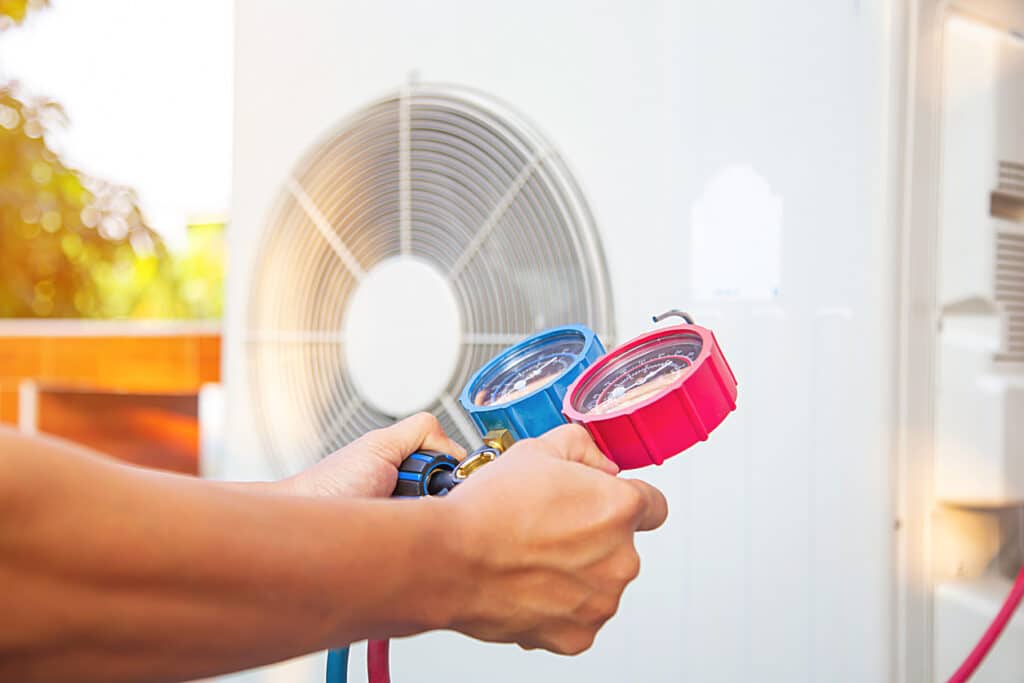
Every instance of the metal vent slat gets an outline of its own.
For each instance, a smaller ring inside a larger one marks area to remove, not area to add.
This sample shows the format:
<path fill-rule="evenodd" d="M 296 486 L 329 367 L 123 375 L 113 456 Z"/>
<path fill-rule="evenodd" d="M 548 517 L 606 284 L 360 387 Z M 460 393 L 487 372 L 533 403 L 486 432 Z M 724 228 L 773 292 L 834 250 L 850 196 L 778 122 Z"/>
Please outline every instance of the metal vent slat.
<path fill-rule="evenodd" d="M 995 356 L 999 360 L 1024 363 L 1024 233 L 1009 226 L 997 231 L 995 245 L 994 293 L 996 301 L 1006 315 L 1004 337 L 1002 341 L 1003 351 Z M 991 193 L 990 212 L 992 216 L 1024 225 L 1024 164 L 1007 160 L 999 161 L 997 188 Z"/>
<path fill-rule="evenodd" d="M 995 267 L 997 271 L 1002 270 L 1012 271 L 1024 267 L 1024 252 L 1009 252 L 1004 246 L 997 244 L 996 248 Z"/>
<path fill-rule="evenodd" d="M 997 230 L 995 237 L 995 254 L 994 285 L 996 301 L 1006 316 L 1002 352 L 995 355 L 997 360 L 1018 363 L 1024 362 L 1024 232 L 1015 231 L 1014 226 Z M 997 187 L 991 196 L 991 214 L 995 217 L 1017 222 L 1024 222 L 1024 164 L 1005 160 L 999 162 Z"/>
<path fill-rule="evenodd" d="M 990 196 L 990 215 L 1013 222 L 1024 223 L 1024 164 L 1005 160 L 999 162 L 997 186 Z M 1016 239 L 1024 239 L 1020 236 L 1012 236 Z"/>
<path fill-rule="evenodd" d="M 1014 245 L 1024 246 L 1024 234 L 1013 233 L 1013 232 L 1002 231 L 997 234 L 997 244 L 1001 244 L 1008 247 L 1012 247 Z"/>
<path fill-rule="evenodd" d="M 372 429 L 391 423 L 394 418 L 375 411 L 361 398 L 345 366 L 342 331 L 345 308 L 363 276 L 384 259 L 406 253 L 425 259 L 447 274 L 462 308 L 464 350 L 447 390 L 431 407 L 449 433 L 459 435 L 461 415 L 453 415 L 451 402 L 474 371 L 504 347 L 504 342 L 555 324 L 587 323 L 612 342 L 613 318 L 606 264 L 586 201 L 553 146 L 514 112 L 477 92 L 451 87 L 416 85 L 359 111 L 319 144 L 297 167 L 271 211 L 255 262 L 247 314 L 247 370 L 263 449 L 277 475 L 289 475 Z"/>
<path fill-rule="evenodd" d="M 999 239 L 996 244 L 1000 247 L 1000 257 L 1011 258 L 1016 256 L 1019 257 L 1024 254 L 1024 243 L 1020 243 L 1012 240 L 1005 240 Z"/>

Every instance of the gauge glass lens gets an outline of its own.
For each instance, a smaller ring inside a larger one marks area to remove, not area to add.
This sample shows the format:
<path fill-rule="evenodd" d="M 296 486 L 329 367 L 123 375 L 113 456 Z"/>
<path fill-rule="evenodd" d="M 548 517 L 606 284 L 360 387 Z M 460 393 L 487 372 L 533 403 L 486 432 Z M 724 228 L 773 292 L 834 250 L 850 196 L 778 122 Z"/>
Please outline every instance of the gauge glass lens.
<path fill-rule="evenodd" d="M 480 406 L 496 406 L 516 400 L 542 388 L 554 380 L 575 363 L 584 349 L 585 337 L 578 332 L 566 331 L 553 335 L 543 337 L 503 358 L 478 381 L 472 392 L 474 404 Z"/>
<path fill-rule="evenodd" d="M 579 389 L 573 399 L 573 405 L 580 413 L 599 415 L 626 409 L 662 391 L 680 378 L 697 359 L 702 347 L 702 338 L 697 334 L 686 330 L 657 337 L 627 351 L 602 368 Z"/>

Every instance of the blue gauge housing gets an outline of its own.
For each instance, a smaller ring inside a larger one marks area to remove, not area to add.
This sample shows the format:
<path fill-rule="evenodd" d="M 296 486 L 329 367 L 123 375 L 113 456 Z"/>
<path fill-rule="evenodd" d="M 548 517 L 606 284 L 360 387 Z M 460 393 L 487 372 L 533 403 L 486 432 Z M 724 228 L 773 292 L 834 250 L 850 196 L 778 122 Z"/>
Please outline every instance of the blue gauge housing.
<path fill-rule="evenodd" d="M 492 430 L 507 429 L 517 439 L 536 437 L 566 422 L 562 414 L 563 398 L 569 386 L 585 369 L 606 352 L 602 343 L 593 331 L 583 325 L 569 325 L 550 329 L 532 336 L 507 349 L 483 366 L 474 374 L 461 393 L 459 401 L 482 435 Z"/>

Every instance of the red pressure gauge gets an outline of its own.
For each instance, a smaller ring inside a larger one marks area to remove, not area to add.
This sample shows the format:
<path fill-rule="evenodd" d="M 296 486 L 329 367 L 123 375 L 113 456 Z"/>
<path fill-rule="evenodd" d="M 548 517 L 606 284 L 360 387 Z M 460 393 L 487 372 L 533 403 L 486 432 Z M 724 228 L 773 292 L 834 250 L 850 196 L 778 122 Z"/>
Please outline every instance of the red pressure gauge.
<path fill-rule="evenodd" d="M 585 426 L 603 452 L 623 469 L 633 469 L 662 462 L 706 438 L 736 406 L 737 382 L 711 331 L 695 324 L 687 314 L 675 310 L 654 318 L 656 322 L 671 316 L 682 317 L 687 323 L 656 330 L 630 340 L 594 363 L 569 387 L 563 402 L 563 413 L 569 420 Z"/>

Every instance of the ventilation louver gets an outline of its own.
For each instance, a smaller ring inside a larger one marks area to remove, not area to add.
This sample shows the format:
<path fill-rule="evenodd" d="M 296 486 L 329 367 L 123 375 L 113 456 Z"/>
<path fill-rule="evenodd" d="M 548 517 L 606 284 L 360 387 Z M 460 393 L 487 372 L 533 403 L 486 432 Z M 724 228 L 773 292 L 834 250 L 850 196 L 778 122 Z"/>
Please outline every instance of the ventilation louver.
<path fill-rule="evenodd" d="M 1024 164 L 1002 161 L 999 165 L 999 179 L 997 188 L 991 195 L 991 212 L 994 217 L 1017 223 L 997 228 L 995 238 L 995 300 L 1006 314 L 1006 324 L 1002 352 L 996 355 L 997 361 L 1024 362 Z"/>
<path fill-rule="evenodd" d="M 460 88 L 416 85 L 359 111 L 313 150 L 292 175 L 272 211 L 254 265 L 247 317 L 247 373 L 264 449 L 279 476 L 295 471 L 367 431 L 389 423 L 396 417 L 376 411 L 360 395 L 345 365 L 342 332 L 346 305 L 363 276 L 382 260 L 405 253 L 425 259 L 447 275 L 461 307 L 463 352 L 449 385 L 430 407 L 451 434 L 472 432 L 453 399 L 472 372 L 506 345 L 540 329 L 558 324 L 587 323 L 610 342 L 613 320 L 606 265 L 589 209 L 572 176 L 552 146 L 506 107 L 478 93 Z"/>

